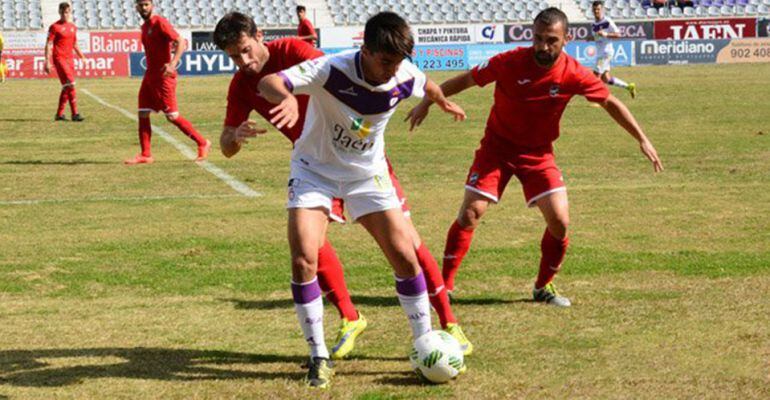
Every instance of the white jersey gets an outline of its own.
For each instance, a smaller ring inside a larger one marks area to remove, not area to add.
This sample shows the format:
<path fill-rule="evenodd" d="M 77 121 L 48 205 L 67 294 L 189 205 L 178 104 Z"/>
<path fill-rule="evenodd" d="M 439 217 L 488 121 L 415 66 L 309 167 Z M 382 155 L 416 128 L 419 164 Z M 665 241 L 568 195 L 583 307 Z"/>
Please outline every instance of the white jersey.
<path fill-rule="evenodd" d="M 425 95 L 426 76 L 408 60 L 403 60 L 394 78 L 386 83 L 375 87 L 364 81 L 360 51 L 353 50 L 304 62 L 279 73 L 286 85 L 293 93 L 310 95 L 305 122 L 300 138 L 296 141 L 292 155 L 292 163 L 311 170 L 329 179 L 346 182 L 369 178 L 387 169 L 384 151 L 384 131 L 390 118 L 401 101 L 413 96 L 421 98 Z"/>
<path fill-rule="evenodd" d="M 619 33 L 619 29 L 613 20 L 606 16 L 605 16 L 599 21 L 594 21 L 592 24 L 592 30 L 594 34 L 594 38 L 596 43 L 597 51 L 600 57 L 603 54 L 611 55 L 613 51 L 612 39 L 605 37 L 599 36 L 597 32 L 603 31 L 607 33 Z"/>

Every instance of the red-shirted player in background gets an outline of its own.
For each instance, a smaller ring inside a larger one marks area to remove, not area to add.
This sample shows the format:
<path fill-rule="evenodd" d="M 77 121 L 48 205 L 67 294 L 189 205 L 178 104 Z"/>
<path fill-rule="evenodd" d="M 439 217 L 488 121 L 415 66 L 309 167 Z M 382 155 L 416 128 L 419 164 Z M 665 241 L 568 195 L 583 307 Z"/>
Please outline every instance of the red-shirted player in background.
<path fill-rule="evenodd" d="M 298 35 L 299 39 L 303 40 L 313 46 L 315 46 L 318 38 L 314 27 L 310 20 L 306 16 L 306 8 L 300 5 L 296 7 L 296 13 L 299 21 L 298 30 Z"/>
<path fill-rule="evenodd" d="M 567 41 L 568 20 L 563 12 L 555 8 L 548 8 L 538 14 L 534 22 L 534 38 L 532 47 L 520 48 L 497 55 L 485 63 L 447 81 L 440 86 L 447 97 L 474 86 L 484 86 L 495 81 L 494 102 L 487 123 L 485 134 L 468 174 L 464 199 L 458 216 L 448 232 L 443 267 L 444 279 L 450 291 L 454 289 L 454 279 L 462 259 L 469 249 L 474 230 L 491 202 L 498 203 L 510 178 L 515 175 L 521 182 L 528 207 L 538 206 L 545 219 L 547 226 L 542 239 L 540 268 L 533 290 L 534 300 L 557 306 L 570 306 L 572 302 L 556 293 L 552 280 L 560 268 L 568 245 L 567 230 L 569 218 L 566 190 L 560 170 L 555 163 L 552 144 L 558 137 L 561 116 L 570 99 L 575 95 L 582 95 L 604 108 L 613 119 L 639 142 L 642 153 L 651 161 L 656 172 L 662 171 L 663 167 L 655 149 L 625 105 L 609 93 L 602 81 L 561 50 Z M 424 101 L 408 113 L 413 127 L 419 125 L 428 113 L 430 102 Z"/>
<path fill-rule="evenodd" d="M 178 128 L 186 135 L 195 141 L 198 147 L 198 156 L 196 161 L 204 161 L 207 157 L 212 143 L 199 134 L 188 120 L 180 116 L 177 105 L 176 94 L 177 75 L 176 68 L 186 46 L 185 42 L 166 19 L 154 13 L 154 6 L 152 0 L 135 0 L 136 9 L 144 21 L 141 35 L 142 43 L 145 49 L 146 61 L 146 70 L 139 93 L 138 109 L 139 135 L 141 153 L 134 157 L 125 161 L 126 165 L 145 164 L 154 162 L 151 152 L 151 140 L 152 130 L 150 120 L 150 112 L 163 112 L 168 120 Z"/>
<path fill-rule="evenodd" d="M 278 72 L 307 60 L 320 57 L 324 54 L 307 43 L 296 38 L 280 39 L 265 43 L 252 18 L 236 11 L 222 17 L 214 31 L 214 42 L 233 59 L 239 69 L 234 76 L 229 87 L 227 113 L 220 141 L 221 150 L 225 156 L 231 157 L 237 153 L 248 138 L 267 133 L 265 129 L 256 128 L 256 122 L 248 120 L 250 112 L 255 109 L 268 122 L 275 117 L 269 113 L 275 106 L 257 94 L 257 85 L 262 77 Z M 318 254 L 318 272 L 319 282 L 328 299 L 339 311 L 342 322 L 331 356 L 336 359 L 342 358 L 353 349 L 356 337 L 366 328 L 367 322 L 360 315 L 351 301 L 344 279 L 342 266 L 331 243 L 326 239 Z M 399 197 L 411 231 L 419 262 L 425 274 L 431 303 L 439 317 L 442 327 L 458 339 L 466 355 L 472 352 L 472 345 L 465 336 L 452 311 L 439 267 L 429 250 L 421 240 L 409 218 L 409 207 L 402 189 L 391 167 L 391 179 Z M 308 101 L 308 96 L 298 96 L 300 107 L 300 120 L 291 128 L 284 126 L 279 130 L 293 143 L 301 134 Z M 331 218 L 340 222 L 344 221 L 341 202 L 335 202 Z"/>
<path fill-rule="evenodd" d="M 62 86 L 55 121 L 66 121 L 64 110 L 69 101 L 73 121 L 79 122 L 85 120 L 77 111 L 77 100 L 75 86 L 75 78 L 73 58 L 73 50 L 81 60 L 85 59 L 77 44 L 77 27 L 72 22 L 72 12 L 70 4 L 66 2 L 61 2 L 58 7 L 60 19 L 49 27 L 49 31 L 45 49 L 45 59 L 44 72 L 50 74 L 52 61 Z"/>

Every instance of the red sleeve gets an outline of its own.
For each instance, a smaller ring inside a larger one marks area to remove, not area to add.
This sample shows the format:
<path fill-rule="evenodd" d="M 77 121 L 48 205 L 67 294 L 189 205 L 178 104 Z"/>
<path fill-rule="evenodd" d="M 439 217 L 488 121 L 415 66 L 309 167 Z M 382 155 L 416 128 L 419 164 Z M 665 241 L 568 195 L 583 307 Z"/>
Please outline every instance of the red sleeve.
<path fill-rule="evenodd" d="M 227 101 L 226 117 L 224 122 L 224 126 L 237 128 L 242 123 L 248 119 L 251 110 L 243 96 L 240 88 L 244 87 L 240 82 L 239 75 L 236 75 L 231 81 L 228 92 Z"/>
<path fill-rule="evenodd" d="M 605 100 L 609 97 L 610 93 L 606 85 L 588 69 L 580 65 L 576 65 L 575 75 L 578 82 L 577 94 L 583 95 L 588 100 L 592 102 L 601 102 Z"/>
<path fill-rule="evenodd" d="M 165 34 L 168 39 L 172 41 L 176 41 L 179 39 L 179 35 L 172 25 L 166 19 L 162 19 L 161 22 L 161 29 Z"/>
<path fill-rule="evenodd" d="M 292 39 L 287 43 L 288 49 L 288 54 L 291 66 L 302 63 L 302 62 L 323 56 L 323 53 L 315 47 L 307 42 L 297 39 Z"/>
<path fill-rule="evenodd" d="M 476 66 L 471 70 L 472 76 L 478 86 L 483 87 L 492 82 L 496 81 L 504 72 L 504 68 L 506 61 L 510 58 L 512 51 L 501 53 L 494 56 L 485 62 Z"/>
<path fill-rule="evenodd" d="M 52 25 L 49 27 L 47 40 L 49 41 L 53 41 L 55 37 L 55 32 L 54 25 Z"/>

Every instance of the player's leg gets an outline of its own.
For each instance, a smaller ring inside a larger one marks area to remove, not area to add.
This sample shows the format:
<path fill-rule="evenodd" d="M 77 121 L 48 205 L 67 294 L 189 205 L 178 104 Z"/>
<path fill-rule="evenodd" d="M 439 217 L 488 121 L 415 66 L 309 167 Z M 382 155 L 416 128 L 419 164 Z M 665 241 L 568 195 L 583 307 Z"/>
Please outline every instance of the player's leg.
<path fill-rule="evenodd" d="M 176 79 L 164 79 L 161 88 L 161 97 L 163 101 L 165 115 L 168 121 L 177 127 L 184 134 L 196 142 L 198 149 L 198 156 L 195 161 L 202 161 L 207 158 L 211 147 L 211 142 L 198 133 L 190 122 L 180 115 L 178 109 L 176 95 Z"/>
<path fill-rule="evenodd" d="M 568 244 L 567 230 L 569 223 L 569 212 L 566 189 L 562 174 L 557 165 L 551 147 L 522 154 L 514 160 L 517 177 L 521 182 L 526 202 L 529 207 L 538 207 L 544 218 L 547 226 L 541 241 L 541 257 L 538 275 L 533 290 L 534 300 L 557 306 L 570 306 L 570 301 L 557 293 L 552 281 L 554 276 L 558 273 L 565 255 Z"/>
<path fill-rule="evenodd" d="M 513 173 L 507 166 L 505 159 L 506 155 L 497 150 L 505 145 L 496 142 L 494 138 L 484 138 L 482 141 L 481 147 L 476 150 L 473 163 L 466 178 L 464 198 L 457 217 L 448 231 L 445 245 L 442 272 L 445 284 L 450 294 L 455 290 L 455 278 L 458 270 L 465 256 L 469 250 L 475 230 L 491 202 L 497 203 Z"/>
<path fill-rule="evenodd" d="M 340 359 L 346 357 L 354 349 L 357 337 L 368 327 L 368 320 L 356 309 L 351 299 L 345 282 L 343 266 L 338 258 L 335 250 L 327 238 L 319 252 L 318 277 L 323 291 L 327 300 L 336 307 L 340 315 L 341 321 L 335 343 L 331 350 L 331 359 Z M 334 198 L 328 220 L 344 223 L 344 202 L 338 198 Z"/>
<path fill-rule="evenodd" d="M 81 122 L 85 119 L 79 114 L 77 100 L 76 83 L 73 81 L 71 85 L 68 88 L 68 99 L 71 112 L 72 121 L 77 122 Z"/>
<path fill-rule="evenodd" d="M 60 93 L 58 103 L 57 109 L 55 117 L 55 121 L 65 121 L 67 120 L 64 114 L 65 109 L 68 101 L 68 89 L 70 85 L 69 81 L 62 84 Z"/>
<path fill-rule="evenodd" d="M 327 388 L 329 384 L 333 373 L 329 360 L 330 356 L 325 343 L 323 323 L 323 307 L 322 292 L 317 277 L 318 251 L 323 241 L 323 234 L 328 220 L 325 211 L 320 208 L 289 208 L 288 235 L 291 256 L 292 276 L 291 285 L 295 311 L 305 339 L 309 346 L 310 352 L 309 370 L 306 380 L 311 387 Z"/>
<path fill-rule="evenodd" d="M 601 77 L 604 82 L 610 85 L 622 88 L 628 91 L 632 98 L 635 98 L 637 92 L 635 83 L 628 83 L 621 79 L 613 76 L 610 73 L 611 57 L 606 57 L 604 62 L 604 66 Z"/>
<path fill-rule="evenodd" d="M 450 302 L 447 289 L 443 279 L 442 273 L 434 257 L 420 237 L 414 226 L 410 216 L 405 214 L 410 237 L 411 237 L 415 248 L 418 261 L 425 278 L 430 303 L 439 318 L 442 328 L 458 340 L 465 356 L 471 355 L 473 351 L 473 345 L 467 337 L 464 332 L 453 312 Z"/>
<path fill-rule="evenodd" d="M 292 166 L 289 182 L 287 207 L 289 211 L 288 226 L 288 235 L 291 253 L 292 275 L 292 291 L 298 320 L 311 353 L 306 381 L 310 387 L 325 388 L 329 386 L 333 375 L 332 365 L 325 342 L 323 323 L 323 311 L 322 292 L 317 277 L 318 253 L 323 243 L 328 222 L 328 213 L 331 209 L 332 196 L 336 188 L 336 183 L 310 171 Z"/>
<path fill-rule="evenodd" d="M 142 81 L 138 97 L 138 135 L 141 152 L 134 157 L 124 161 L 125 165 L 148 164 L 153 162 L 151 147 L 152 127 L 150 119 L 150 113 L 159 109 L 157 96 L 154 84 L 146 75 Z"/>
<path fill-rule="evenodd" d="M 456 219 L 451 226 L 447 234 L 446 242 L 444 252 L 442 272 L 445 284 L 450 294 L 455 288 L 455 278 L 460 266 L 470 247 L 475 230 L 489 206 L 491 200 L 487 195 L 466 189 L 463 201 Z"/>
<path fill-rule="evenodd" d="M 61 88 L 59 98 L 57 109 L 55 117 L 55 121 L 66 121 L 66 117 L 64 116 L 64 112 L 68 99 L 68 93 L 67 89 L 71 83 L 66 70 L 64 63 L 59 62 L 54 58 L 54 69 L 56 70 L 57 76 L 61 84 Z"/>
<path fill-rule="evenodd" d="M 537 200 L 536 204 L 545 219 L 547 226 L 541 241 L 541 258 L 539 270 L 533 293 L 535 300 L 558 306 L 571 306 L 570 300 L 565 297 L 559 295 L 552 283 L 553 278 L 560 270 L 569 242 L 567 234 L 567 230 L 569 223 L 569 211 L 567 195 L 566 191 L 557 191 Z"/>
<path fill-rule="evenodd" d="M 382 250 L 394 270 L 396 283 L 396 289 L 401 306 L 407 316 L 413 336 L 415 339 L 426 333 L 431 331 L 430 306 L 425 279 L 417 259 L 413 245 L 403 213 L 399 208 L 391 208 L 386 210 L 366 214 L 357 219 L 372 235 Z"/>

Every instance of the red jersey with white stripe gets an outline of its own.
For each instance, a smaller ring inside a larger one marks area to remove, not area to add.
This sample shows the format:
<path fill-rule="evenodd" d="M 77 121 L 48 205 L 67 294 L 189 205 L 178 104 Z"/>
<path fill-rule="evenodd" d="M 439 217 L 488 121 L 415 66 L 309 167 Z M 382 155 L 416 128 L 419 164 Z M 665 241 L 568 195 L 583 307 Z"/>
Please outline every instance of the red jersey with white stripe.
<path fill-rule="evenodd" d="M 472 75 L 476 83 L 482 87 L 495 81 L 494 102 L 487 121 L 486 135 L 496 135 L 517 148 L 537 148 L 549 145 L 560 136 L 560 119 L 570 99 L 575 95 L 583 95 L 590 101 L 598 102 L 606 100 L 610 93 L 602 81 L 566 53 L 562 53 L 553 66 L 549 68 L 541 67 L 535 63 L 533 46 L 513 50 L 496 55 L 483 64 L 472 69 Z"/>
<path fill-rule="evenodd" d="M 258 94 L 258 83 L 264 76 L 284 70 L 302 62 L 320 57 L 323 53 L 306 42 L 295 38 L 283 38 L 266 43 L 270 57 L 258 74 L 247 73 L 239 70 L 233 77 L 229 88 L 227 110 L 224 126 L 237 127 L 247 120 L 251 111 L 255 110 L 264 118 L 269 121 L 273 116 L 269 114 L 269 110 L 276 107 Z M 300 118 L 293 128 L 284 127 L 280 131 L 293 143 L 298 139 L 302 132 L 308 101 L 308 96 L 298 96 Z"/>
<path fill-rule="evenodd" d="M 75 24 L 59 20 L 49 27 L 48 40 L 53 42 L 53 52 L 52 54 L 55 61 L 71 60 L 73 57 L 73 53 L 76 40 L 77 28 Z"/>
<path fill-rule="evenodd" d="M 172 57 L 171 53 L 172 49 L 172 44 L 176 41 L 180 40 L 180 36 L 169 22 L 161 16 L 153 14 L 149 20 L 145 21 L 141 27 L 141 39 L 145 50 L 147 69 L 146 75 L 158 76 L 162 76 L 163 66 L 171 61 Z"/>

